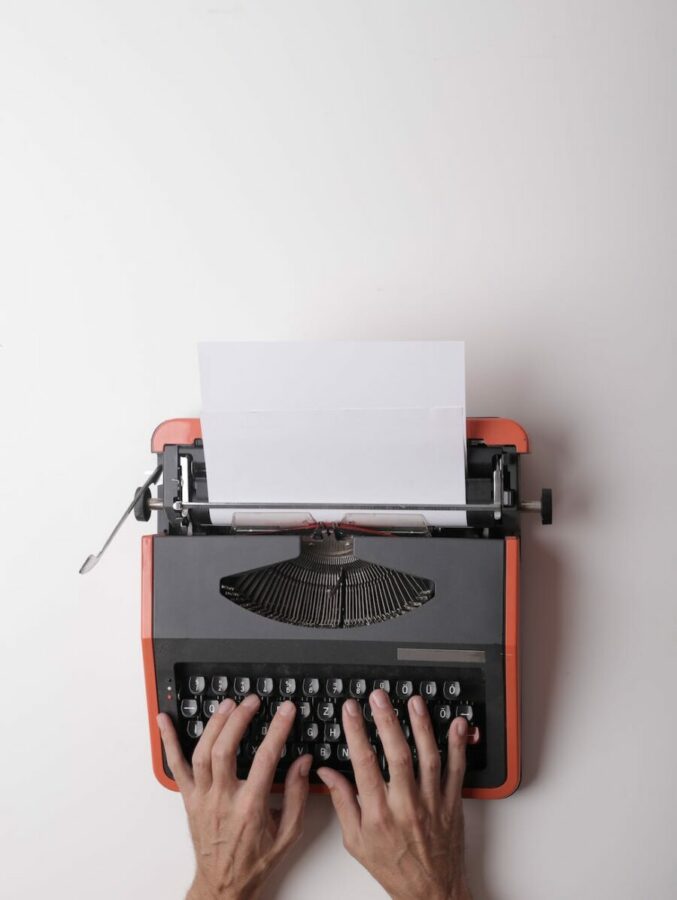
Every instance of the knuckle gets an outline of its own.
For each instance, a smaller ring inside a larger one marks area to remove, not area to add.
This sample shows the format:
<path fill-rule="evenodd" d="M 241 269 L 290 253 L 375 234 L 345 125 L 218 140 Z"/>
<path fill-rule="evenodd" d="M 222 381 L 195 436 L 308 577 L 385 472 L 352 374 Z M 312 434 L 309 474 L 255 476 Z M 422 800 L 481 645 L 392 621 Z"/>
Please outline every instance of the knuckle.
<path fill-rule="evenodd" d="M 426 809 L 421 806 L 416 806 L 412 812 L 412 817 L 415 824 L 420 830 L 425 831 L 430 823 L 430 815 Z"/>
<path fill-rule="evenodd" d="M 368 749 L 356 751 L 352 758 L 354 766 L 366 770 L 373 769 L 375 765 L 375 756 L 372 750 Z"/>
<path fill-rule="evenodd" d="M 410 752 L 407 750 L 398 750 L 390 754 L 388 761 L 388 765 L 391 771 L 404 771 L 412 765 L 412 758 Z"/>
<path fill-rule="evenodd" d="M 219 763 L 228 758 L 230 749 L 228 744 L 224 741 L 217 741 L 212 748 L 212 760 Z"/>
<path fill-rule="evenodd" d="M 193 754 L 192 764 L 194 771 L 203 773 L 209 770 L 210 762 L 204 752 L 197 751 Z"/>
<path fill-rule="evenodd" d="M 434 752 L 419 758 L 419 769 L 429 775 L 435 775 L 439 774 L 441 767 L 441 761 L 438 753 Z"/>
<path fill-rule="evenodd" d="M 269 767 L 271 766 L 276 767 L 280 754 L 279 750 L 276 752 L 273 746 L 269 743 L 263 742 L 256 752 L 256 759 L 259 759 L 264 766 Z"/>
<path fill-rule="evenodd" d="M 260 804 L 258 798 L 254 793 L 247 791 L 242 791 L 239 799 L 238 808 L 241 815 L 248 821 L 252 823 L 256 821 L 260 811 Z"/>

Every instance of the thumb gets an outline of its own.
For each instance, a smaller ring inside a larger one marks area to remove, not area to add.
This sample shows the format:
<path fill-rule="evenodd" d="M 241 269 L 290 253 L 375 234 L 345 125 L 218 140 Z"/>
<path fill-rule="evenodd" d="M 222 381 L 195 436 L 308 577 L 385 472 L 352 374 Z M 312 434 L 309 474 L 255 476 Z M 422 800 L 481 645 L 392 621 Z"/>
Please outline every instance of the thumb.
<path fill-rule="evenodd" d="M 283 852 L 299 838 L 302 832 L 303 817 L 309 788 L 308 776 L 313 758 L 309 755 L 304 755 L 295 761 L 289 769 L 286 776 L 283 801 L 274 848 L 276 852 Z"/>

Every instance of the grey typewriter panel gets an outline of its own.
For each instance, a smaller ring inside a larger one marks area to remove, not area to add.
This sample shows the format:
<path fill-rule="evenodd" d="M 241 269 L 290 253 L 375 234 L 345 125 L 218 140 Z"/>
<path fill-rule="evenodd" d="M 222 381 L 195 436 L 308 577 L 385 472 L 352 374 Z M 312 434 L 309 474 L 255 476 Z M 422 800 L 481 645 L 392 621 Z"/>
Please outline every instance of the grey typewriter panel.
<path fill-rule="evenodd" d="M 434 580 L 436 594 L 427 603 L 401 616 L 371 625 L 348 628 L 311 628 L 274 621 L 240 607 L 222 596 L 218 586 L 223 576 L 296 557 L 300 549 L 298 536 L 206 536 L 178 537 L 164 536 L 154 539 L 154 634 L 156 639 L 202 640 L 207 639 L 245 640 L 374 642 L 470 645 L 500 645 L 503 637 L 504 541 L 500 539 L 356 536 L 355 552 L 360 558 Z"/>

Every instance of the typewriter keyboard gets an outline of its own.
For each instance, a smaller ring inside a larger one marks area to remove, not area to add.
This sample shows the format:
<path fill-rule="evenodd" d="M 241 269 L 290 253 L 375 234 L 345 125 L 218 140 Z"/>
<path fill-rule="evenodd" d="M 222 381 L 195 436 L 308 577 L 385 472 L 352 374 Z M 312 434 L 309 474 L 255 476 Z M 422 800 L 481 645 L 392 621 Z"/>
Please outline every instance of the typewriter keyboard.
<path fill-rule="evenodd" d="M 327 670 L 294 672 L 288 667 L 259 668 L 205 665 L 201 667 L 176 666 L 176 698 L 179 735 L 184 752 L 189 760 L 207 722 L 222 700 L 229 697 L 238 702 L 252 692 L 261 697 L 261 705 L 238 750 L 238 776 L 245 777 L 278 706 L 287 699 L 293 701 L 297 709 L 296 719 L 281 758 L 276 780 L 283 778 L 286 767 L 298 756 L 311 752 L 315 767 L 330 766 L 351 776 L 350 752 L 343 731 L 341 711 L 346 698 L 354 698 L 361 707 L 368 736 L 386 779 L 388 768 L 368 699 L 371 691 L 379 687 L 389 695 L 416 764 L 416 748 L 408 717 L 407 700 L 416 693 L 425 700 L 432 719 L 441 757 L 445 762 L 449 724 L 457 716 L 464 716 L 469 721 L 468 769 L 482 769 L 486 763 L 483 679 L 481 669 L 400 671 L 396 674 L 370 666 L 362 671 L 344 671 L 327 674 Z"/>

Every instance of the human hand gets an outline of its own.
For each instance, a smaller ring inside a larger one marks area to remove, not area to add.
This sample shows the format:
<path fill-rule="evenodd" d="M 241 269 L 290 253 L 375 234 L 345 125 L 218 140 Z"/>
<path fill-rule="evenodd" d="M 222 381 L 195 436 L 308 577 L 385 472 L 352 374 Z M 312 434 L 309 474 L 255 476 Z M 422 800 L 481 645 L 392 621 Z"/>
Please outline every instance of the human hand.
<path fill-rule="evenodd" d="M 329 768 L 320 768 L 317 773 L 328 788 L 343 832 L 344 846 L 372 875 L 394 900 L 470 900 L 464 869 L 464 846 L 461 790 L 465 771 L 465 748 L 469 726 L 464 718 L 454 719 L 449 730 L 447 768 L 442 778 L 440 756 L 425 702 L 417 695 L 408 701 L 409 719 L 417 747 L 419 776 L 415 777 L 411 752 L 387 694 L 380 689 L 370 695 L 370 704 L 389 767 L 390 781 L 385 782 L 368 738 L 359 706 L 353 699 L 344 703 L 342 719 L 359 797 L 359 805 L 352 784 L 341 774 Z"/>
<path fill-rule="evenodd" d="M 287 700 L 280 706 L 272 720 L 267 735 L 257 750 L 247 780 L 238 780 L 236 773 L 236 751 L 261 702 L 256 695 L 248 695 L 238 707 L 231 698 L 224 700 L 210 719 L 194 751 L 191 767 L 183 755 L 171 719 L 163 713 L 157 717 L 168 763 L 184 800 L 196 856 L 196 875 L 186 900 L 255 900 L 270 871 L 301 834 L 303 815 L 308 792 L 308 778 L 312 757 L 306 754 L 293 762 L 286 776 L 282 810 L 277 815 L 268 808 L 269 796 L 277 765 L 296 713 L 295 705 Z"/>

